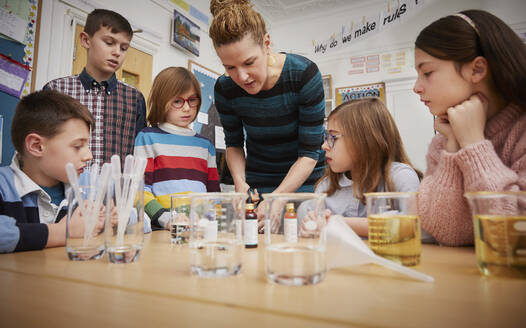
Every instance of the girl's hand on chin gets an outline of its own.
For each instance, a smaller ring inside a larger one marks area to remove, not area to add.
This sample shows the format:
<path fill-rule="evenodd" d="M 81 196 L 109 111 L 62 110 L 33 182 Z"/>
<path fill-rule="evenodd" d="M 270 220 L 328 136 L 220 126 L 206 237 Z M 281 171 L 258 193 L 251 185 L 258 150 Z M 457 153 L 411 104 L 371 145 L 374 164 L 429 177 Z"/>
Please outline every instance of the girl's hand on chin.
<path fill-rule="evenodd" d="M 435 130 L 449 139 L 450 137 L 454 137 L 454 134 L 449 121 L 447 113 L 442 115 L 435 116 L 434 125 Z"/>
<path fill-rule="evenodd" d="M 434 129 L 447 138 L 446 151 L 453 153 L 458 152 L 459 146 L 452 128 L 449 121 L 447 113 L 436 117 L 434 121 Z"/>
<path fill-rule="evenodd" d="M 480 94 L 474 94 L 467 100 L 458 105 L 448 109 L 448 115 L 449 123 L 457 140 L 460 147 L 463 148 L 467 146 L 484 140 L 484 132 L 487 116 L 487 111 L 488 103 L 486 98 Z"/>

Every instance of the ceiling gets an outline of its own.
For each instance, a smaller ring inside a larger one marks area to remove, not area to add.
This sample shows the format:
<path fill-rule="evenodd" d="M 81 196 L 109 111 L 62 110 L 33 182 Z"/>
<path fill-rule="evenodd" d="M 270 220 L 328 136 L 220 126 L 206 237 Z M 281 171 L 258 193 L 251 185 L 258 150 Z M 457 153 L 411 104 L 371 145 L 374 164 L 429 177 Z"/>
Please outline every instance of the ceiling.
<path fill-rule="evenodd" d="M 269 24 L 279 24 L 291 19 L 306 18 L 334 13 L 350 8 L 369 3 L 374 1 L 360 0 L 252 0 L 251 2 L 257 11 L 261 13 Z"/>

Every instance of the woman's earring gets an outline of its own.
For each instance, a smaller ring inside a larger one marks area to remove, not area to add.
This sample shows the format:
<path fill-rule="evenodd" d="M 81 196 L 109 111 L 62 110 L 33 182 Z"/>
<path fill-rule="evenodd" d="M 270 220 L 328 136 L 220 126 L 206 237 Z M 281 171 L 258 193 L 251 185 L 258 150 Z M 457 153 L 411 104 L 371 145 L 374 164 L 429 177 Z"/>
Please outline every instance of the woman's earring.
<path fill-rule="evenodd" d="M 229 77 L 229 74 L 225 71 L 224 75 L 227 77 Z"/>
<path fill-rule="evenodd" d="M 273 55 L 269 53 L 267 63 L 269 67 L 272 67 L 276 62 L 275 58 L 272 56 Z"/>

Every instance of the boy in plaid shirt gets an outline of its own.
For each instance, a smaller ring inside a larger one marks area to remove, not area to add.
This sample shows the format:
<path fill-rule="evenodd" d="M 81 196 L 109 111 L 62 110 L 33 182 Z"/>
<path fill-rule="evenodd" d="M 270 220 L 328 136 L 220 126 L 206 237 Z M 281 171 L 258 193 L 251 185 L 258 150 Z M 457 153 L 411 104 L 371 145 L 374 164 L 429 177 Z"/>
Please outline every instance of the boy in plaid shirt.
<path fill-rule="evenodd" d="M 145 100 L 141 92 L 135 88 L 116 79 L 115 73 L 123 63 L 132 38 L 133 32 L 129 23 L 124 17 L 113 11 L 101 9 L 96 9 L 88 15 L 84 29 L 80 36 L 81 45 L 87 50 L 87 63 L 81 74 L 55 79 L 45 85 L 43 89 L 54 89 L 66 94 L 78 100 L 89 109 L 95 119 L 95 123 L 91 130 L 90 148 L 93 155 L 93 162 L 100 164 L 108 162 L 113 154 L 118 154 L 123 161 L 127 154 L 133 154 L 134 140 L 138 132 L 146 126 L 145 116 L 146 112 Z"/>

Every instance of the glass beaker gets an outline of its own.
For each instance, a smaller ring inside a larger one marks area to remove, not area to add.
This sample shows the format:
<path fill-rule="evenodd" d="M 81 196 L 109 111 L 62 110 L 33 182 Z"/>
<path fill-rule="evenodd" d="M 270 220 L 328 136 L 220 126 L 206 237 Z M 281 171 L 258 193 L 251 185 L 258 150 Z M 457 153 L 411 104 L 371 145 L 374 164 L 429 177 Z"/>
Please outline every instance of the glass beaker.
<path fill-rule="evenodd" d="M 264 227 L 265 239 L 265 269 L 267 277 L 271 282 L 287 285 L 297 286 L 315 284 L 323 281 L 327 270 L 326 257 L 326 219 L 324 215 L 326 194 L 304 193 L 273 193 L 263 195 L 265 210 L 265 223 Z"/>
<path fill-rule="evenodd" d="M 473 216 L 475 247 L 478 266 L 481 272 L 487 276 L 500 276 L 526 278 L 526 192 L 521 191 L 517 192 L 469 192 L 465 194 L 470 204 Z"/>
<path fill-rule="evenodd" d="M 222 277 L 239 274 L 242 266 L 241 260 L 244 247 L 244 237 L 245 202 L 248 196 L 246 193 L 228 193 L 212 192 L 210 193 L 195 193 L 189 194 L 190 200 L 190 260 L 191 272 L 200 277 Z"/>
<path fill-rule="evenodd" d="M 412 266 L 420 263 L 421 251 L 422 247 L 421 240 L 421 231 L 419 217 L 417 211 L 417 192 L 379 192 L 377 193 L 366 193 L 367 212 L 368 220 L 368 231 L 369 247 L 378 255 L 406 266 Z"/>

